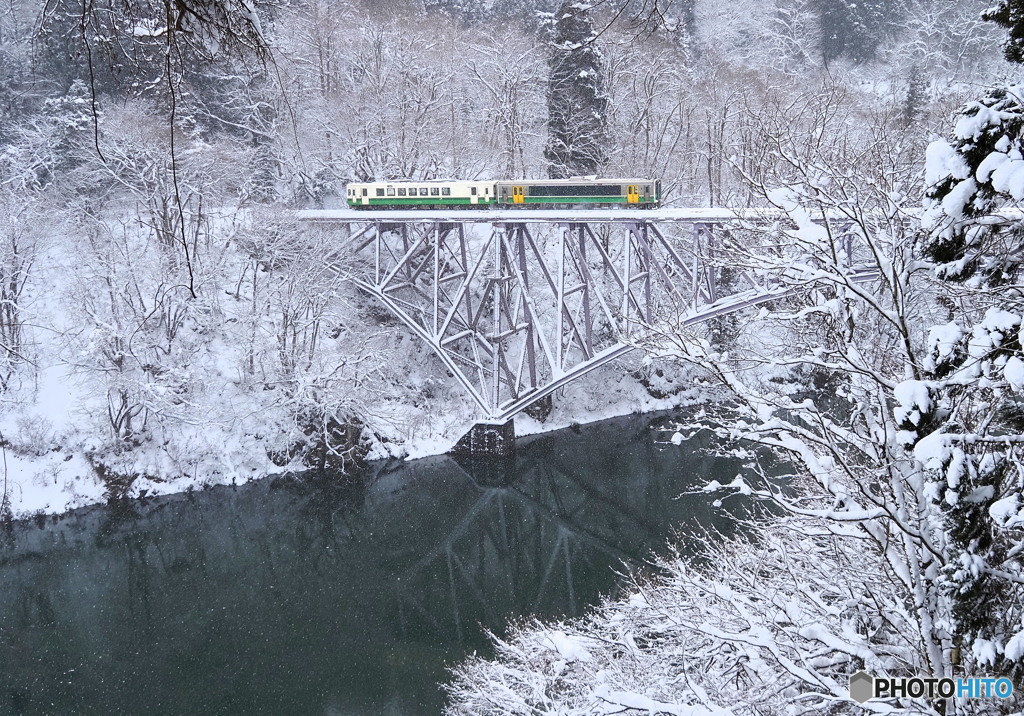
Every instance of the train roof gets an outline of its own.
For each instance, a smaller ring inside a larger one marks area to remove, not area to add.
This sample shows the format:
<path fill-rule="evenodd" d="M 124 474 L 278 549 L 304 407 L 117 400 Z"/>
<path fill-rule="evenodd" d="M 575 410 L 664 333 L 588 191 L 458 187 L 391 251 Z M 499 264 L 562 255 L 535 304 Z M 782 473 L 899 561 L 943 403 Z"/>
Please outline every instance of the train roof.
<path fill-rule="evenodd" d="M 574 177 L 558 179 L 531 179 L 527 178 L 523 179 L 503 179 L 497 181 L 510 181 L 520 183 L 539 183 L 562 184 L 575 184 L 583 182 L 627 182 L 650 181 L 653 179 L 647 178 L 623 177 Z"/>
<path fill-rule="evenodd" d="M 383 184 L 387 185 L 394 184 L 414 184 L 419 185 L 462 183 L 493 183 L 498 180 L 488 179 L 481 179 L 477 180 L 469 179 L 436 179 L 428 180 L 406 179 L 398 179 L 394 180 L 364 181 L 355 181 L 347 182 L 347 184 Z"/>
<path fill-rule="evenodd" d="M 585 182 L 594 183 L 641 183 L 655 181 L 651 178 L 623 177 L 575 177 L 563 179 L 530 179 L 526 178 L 514 179 L 437 179 L 427 180 L 403 179 L 372 181 L 358 181 L 348 182 L 348 184 L 418 184 L 467 183 L 503 183 L 526 184 L 573 185 Z"/>

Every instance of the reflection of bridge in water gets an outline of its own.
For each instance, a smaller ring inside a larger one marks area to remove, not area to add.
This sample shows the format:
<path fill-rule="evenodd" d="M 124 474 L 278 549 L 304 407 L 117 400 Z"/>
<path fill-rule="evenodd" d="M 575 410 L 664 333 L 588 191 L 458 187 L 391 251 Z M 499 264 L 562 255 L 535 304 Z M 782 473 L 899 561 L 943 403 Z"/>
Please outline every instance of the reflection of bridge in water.
<path fill-rule="evenodd" d="M 473 502 L 434 545 L 402 573 L 401 603 L 413 618 L 422 618 L 438 633 L 462 632 L 466 625 L 500 624 L 502 613 L 564 613 L 576 616 L 593 597 L 594 570 L 608 569 L 608 564 L 640 566 L 650 559 L 649 547 L 665 535 L 667 511 L 656 509 L 644 497 L 644 490 L 656 489 L 652 482 L 641 479 L 642 488 L 637 495 L 624 496 L 619 489 L 609 490 L 614 481 L 594 480 L 595 460 L 559 454 L 536 442 L 523 449 L 510 484 L 503 487 L 474 483 Z M 655 495 L 663 505 L 678 497 L 668 489 Z M 687 516 L 694 520 L 699 511 L 704 522 L 712 518 L 699 507 Z M 629 475 L 629 458 L 620 461 L 621 475 Z M 603 449 L 594 457 L 607 463 L 612 457 Z"/>
<path fill-rule="evenodd" d="M 477 404 L 484 421 L 459 444 L 470 452 L 502 452 L 513 443 L 510 418 L 572 381 L 628 352 L 668 319 L 677 329 L 769 301 L 791 292 L 770 275 L 740 268 L 731 269 L 728 284 L 719 280 L 729 257 L 715 245 L 713 228 L 742 218 L 732 211 L 703 209 L 611 210 L 311 211 L 298 213 L 303 220 L 343 226 L 348 235 L 346 255 L 354 255 L 358 266 L 355 282 L 382 303 L 429 346 Z M 762 211 L 744 218 L 748 221 L 766 218 Z"/>
<path fill-rule="evenodd" d="M 651 440 L 649 421 L 632 417 L 523 441 L 504 487 L 489 486 L 447 457 L 377 468 L 362 486 L 319 485 L 285 480 L 162 500 L 112 521 L 99 509 L 44 529 L 23 529 L 0 555 L 0 693 L 0 713 L 16 699 L 30 712 L 218 712 L 227 706 L 256 705 L 262 712 L 323 713 L 328 702 L 337 713 L 384 713 L 383 704 L 402 701 L 402 713 L 439 713 L 435 684 L 445 678 L 445 665 L 486 646 L 480 627 L 499 631 L 513 617 L 577 614 L 615 587 L 614 568 L 643 564 L 674 528 L 730 530 L 727 518 L 711 511 L 703 494 L 674 498 L 711 480 L 730 481 L 740 464 L 678 447 L 663 450 Z"/>

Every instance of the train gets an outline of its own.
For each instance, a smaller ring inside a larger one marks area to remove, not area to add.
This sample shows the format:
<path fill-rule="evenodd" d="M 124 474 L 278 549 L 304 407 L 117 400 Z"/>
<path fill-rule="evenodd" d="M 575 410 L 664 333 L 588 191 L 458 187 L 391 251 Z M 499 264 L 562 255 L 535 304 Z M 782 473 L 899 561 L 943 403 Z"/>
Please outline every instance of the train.
<path fill-rule="evenodd" d="M 346 185 L 346 203 L 352 209 L 389 208 L 417 209 L 457 207 L 476 208 L 503 207 L 507 208 L 526 207 L 535 208 L 573 206 L 625 206 L 641 208 L 653 208 L 661 204 L 661 180 L 634 178 L 570 178 L 572 179 L 474 181 L 452 180 L 373 182 L 354 182 Z"/>

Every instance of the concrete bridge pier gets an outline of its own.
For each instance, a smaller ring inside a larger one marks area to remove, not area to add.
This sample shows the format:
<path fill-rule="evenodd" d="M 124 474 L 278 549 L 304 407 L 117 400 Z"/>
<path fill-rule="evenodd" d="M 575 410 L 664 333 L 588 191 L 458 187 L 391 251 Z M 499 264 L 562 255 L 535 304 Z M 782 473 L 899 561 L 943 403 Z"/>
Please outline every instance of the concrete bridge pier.
<path fill-rule="evenodd" d="M 506 458 L 513 457 L 515 453 L 515 433 L 513 419 L 502 422 L 481 422 L 474 425 L 456 444 L 449 453 L 453 455 L 475 457 L 493 457 Z"/>

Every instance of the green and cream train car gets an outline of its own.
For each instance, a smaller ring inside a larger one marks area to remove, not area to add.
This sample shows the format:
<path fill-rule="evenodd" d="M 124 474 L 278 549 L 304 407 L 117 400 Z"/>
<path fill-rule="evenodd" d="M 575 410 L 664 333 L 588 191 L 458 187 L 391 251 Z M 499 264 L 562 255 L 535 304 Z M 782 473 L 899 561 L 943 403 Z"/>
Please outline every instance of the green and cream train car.
<path fill-rule="evenodd" d="M 347 185 L 347 204 L 354 208 L 367 208 L 374 207 L 397 208 L 447 207 L 452 206 L 480 207 L 492 205 L 495 199 L 495 181 L 396 181 L 394 182 L 379 182 L 351 183 Z"/>
<path fill-rule="evenodd" d="M 501 206 L 510 208 L 519 207 L 609 206 L 618 205 L 642 207 L 659 206 L 661 199 L 660 181 L 635 178 L 618 179 L 575 178 L 556 180 L 446 181 L 411 181 L 351 183 L 347 185 L 346 202 L 351 208 L 397 208 L 482 207 Z"/>

